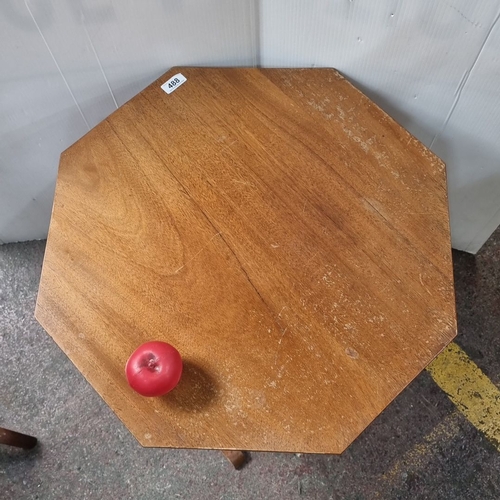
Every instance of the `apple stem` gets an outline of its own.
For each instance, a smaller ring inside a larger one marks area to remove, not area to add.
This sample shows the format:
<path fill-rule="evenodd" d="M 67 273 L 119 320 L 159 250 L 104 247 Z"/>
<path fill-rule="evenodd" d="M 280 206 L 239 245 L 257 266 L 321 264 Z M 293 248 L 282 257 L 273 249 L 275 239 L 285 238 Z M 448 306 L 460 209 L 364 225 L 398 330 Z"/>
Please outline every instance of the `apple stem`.
<path fill-rule="evenodd" d="M 158 363 L 159 359 L 153 353 L 149 352 L 149 353 L 145 354 L 145 359 L 143 358 L 140 363 L 140 368 L 142 369 L 146 369 L 152 372 L 158 372 L 160 371 L 160 367 Z"/>

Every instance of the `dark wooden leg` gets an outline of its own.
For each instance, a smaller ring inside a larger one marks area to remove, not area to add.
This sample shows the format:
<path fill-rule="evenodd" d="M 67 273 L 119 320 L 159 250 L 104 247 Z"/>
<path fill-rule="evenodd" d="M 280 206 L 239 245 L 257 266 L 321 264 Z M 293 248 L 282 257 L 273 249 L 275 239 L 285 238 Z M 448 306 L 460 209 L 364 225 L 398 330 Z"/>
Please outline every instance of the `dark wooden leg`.
<path fill-rule="evenodd" d="M 235 469 L 240 469 L 246 462 L 247 458 L 245 452 L 241 451 L 225 450 L 222 452 L 227 459 L 231 462 Z"/>
<path fill-rule="evenodd" d="M 0 444 L 4 444 L 21 448 L 26 449 L 30 449 L 37 445 L 37 438 L 24 434 L 13 431 L 0 427 Z"/>

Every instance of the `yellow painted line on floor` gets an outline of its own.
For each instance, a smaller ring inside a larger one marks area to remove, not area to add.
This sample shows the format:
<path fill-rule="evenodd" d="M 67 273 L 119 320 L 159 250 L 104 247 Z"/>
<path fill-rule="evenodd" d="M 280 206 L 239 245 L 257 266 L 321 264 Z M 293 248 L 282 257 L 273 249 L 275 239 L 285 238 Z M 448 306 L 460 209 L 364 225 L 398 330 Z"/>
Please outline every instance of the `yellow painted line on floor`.
<path fill-rule="evenodd" d="M 456 343 L 451 343 L 444 350 L 426 369 L 437 384 L 448 396 L 460 412 L 500 450 L 500 391 L 480 369 Z"/>
<path fill-rule="evenodd" d="M 438 385 L 448 396 L 459 411 L 455 411 L 449 414 L 400 457 L 396 461 L 389 470 L 379 477 L 379 481 L 394 483 L 402 482 L 403 474 L 409 471 L 416 472 L 426 470 L 438 450 L 456 439 L 463 432 L 460 412 L 493 443 L 500 452 L 500 391 L 457 344 L 451 343 L 426 369 Z"/>
<path fill-rule="evenodd" d="M 428 469 L 429 464 L 443 443 L 448 443 L 453 441 L 459 436 L 462 431 L 460 424 L 461 416 L 456 410 L 446 416 L 427 434 L 417 443 L 400 457 L 396 461 L 392 467 L 379 478 L 379 480 L 394 483 L 401 481 L 403 473 L 410 471 L 414 473 Z"/>

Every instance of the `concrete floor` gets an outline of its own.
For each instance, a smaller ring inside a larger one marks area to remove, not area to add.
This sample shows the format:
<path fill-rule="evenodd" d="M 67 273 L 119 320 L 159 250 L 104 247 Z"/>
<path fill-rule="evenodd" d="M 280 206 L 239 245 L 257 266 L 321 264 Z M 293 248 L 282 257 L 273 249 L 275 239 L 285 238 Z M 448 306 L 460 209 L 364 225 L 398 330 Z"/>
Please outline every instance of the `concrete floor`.
<path fill-rule="evenodd" d="M 250 464 L 237 473 L 219 452 L 157 449 L 143 449 L 32 317 L 44 250 L 44 241 L 0 246 L 0 425 L 37 435 L 41 445 L 31 453 L 0 446 L 0 499 L 137 499 L 255 499 L 369 499 L 373 498 L 500 499 L 500 452 L 461 415 L 447 397 L 435 384 L 427 372 L 423 372 L 387 409 L 342 456 L 252 453 Z M 496 385 L 500 385 L 500 229 L 476 257 L 458 252 L 454 253 L 459 329 L 458 342 Z"/>

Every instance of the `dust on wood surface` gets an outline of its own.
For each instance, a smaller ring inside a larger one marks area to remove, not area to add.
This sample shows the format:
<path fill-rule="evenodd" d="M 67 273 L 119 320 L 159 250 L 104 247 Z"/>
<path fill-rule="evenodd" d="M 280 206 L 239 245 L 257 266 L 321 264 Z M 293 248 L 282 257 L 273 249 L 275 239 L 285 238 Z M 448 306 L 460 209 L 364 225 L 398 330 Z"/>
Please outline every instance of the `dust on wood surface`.
<path fill-rule="evenodd" d="M 456 335 L 445 169 L 441 161 L 334 70 L 173 68 L 62 154 L 51 224 L 36 311 L 37 319 L 143 446 L 341 453 L 384 408 Z M 184 360 L 184 373 L 178 388 L 162 398 L 144 398 L 129 389 L 123 370 L 128 357 L 140 343 L 160 339 L 176 345 Z M 168 95 L 159 87 L 179 71 L 188 81 Z"/>

